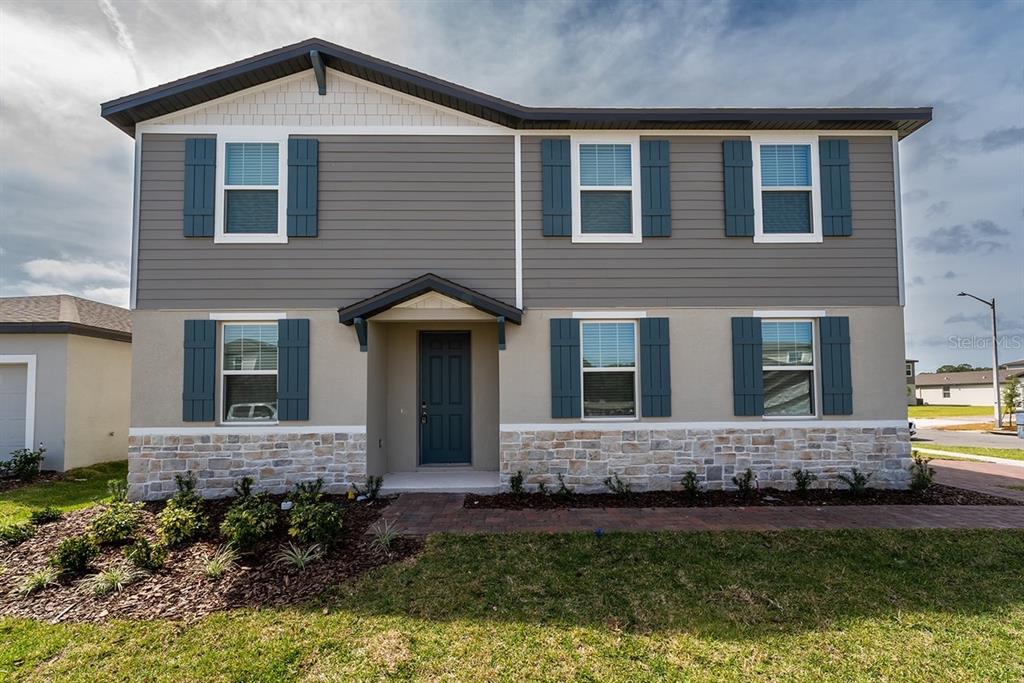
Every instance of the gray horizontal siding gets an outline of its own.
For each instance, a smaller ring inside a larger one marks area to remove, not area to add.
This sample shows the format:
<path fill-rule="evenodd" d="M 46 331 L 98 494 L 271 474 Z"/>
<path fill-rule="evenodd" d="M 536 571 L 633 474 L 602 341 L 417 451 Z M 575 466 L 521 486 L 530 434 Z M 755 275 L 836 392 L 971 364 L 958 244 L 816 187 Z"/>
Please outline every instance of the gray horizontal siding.
<path fill-rule="evenodd" d="M 319 238 L 294 238 L 286 245 L 213 244 L 212 239 L 182 237 L 185 135 L 143 135 L 139 239 L 138 302 L 139 309 L 213 307 L 342 307 L 430 271 L 509 303 L 515 303 L 513 138 L 506 137 L 319 136 Z"/>
<path fill-rule="evenodd" d="M 570 238 L 542 236 L 540 137 L 523 137 L 523 270 L 526 307 L 690 306 L 883 305 L 898 304 L 898 278 L 894 192 L 891 139 L 887 137 L 850 137 L 851 185 L 854 231 L 851 237 L 826 238 L 823 244 L 753 244 L 752 239 L 724 237 L 724 205 L 721 137 L 667 136 L 671 141 L 672 237 L 646 238 L 642 244 L 621 245 L 572 244 Z"/>

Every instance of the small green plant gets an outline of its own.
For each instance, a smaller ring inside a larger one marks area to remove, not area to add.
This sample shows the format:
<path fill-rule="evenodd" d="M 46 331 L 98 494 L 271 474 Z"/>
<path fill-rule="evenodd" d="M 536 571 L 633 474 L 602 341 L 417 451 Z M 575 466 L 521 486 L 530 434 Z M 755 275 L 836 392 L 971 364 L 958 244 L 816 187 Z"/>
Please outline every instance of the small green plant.
<path fill-rule="evenodd" d="M 58 509 L 52 505 L 41 509 L 33 510 L 30 514 L 30 521 L 33 525 L 40 526 L 57 521 L 63 518 L 63 513 Z"/>
<path fill-rule="evenodd" d="M 849 476 L 840 473 L 837 478 L 848 486 L 849 493 L 854 496 L 862 496 L 867 490 L 869 481 L 872 475 L 861 472 L 858 468 L 853 467 Z"/>
<path fill-rule="evenodd" d="M 46 449 L 41 446 L 35 450 L 27 448 L 18 449 L 11 452 L 9 460 L 0 463 L 0 473 L 17 479 L 23 482 L 30 482 L 37 478 L 40 472 L 40 467 L 45 455 Z"/>
<path fill-rule="evenodd" d="M 696 499 L 702 494 L 702 487 L 697 475 L 694 471 L 690 470 L 684 474 L 682 481 L 683 492 L 691 499 Z"/>
<path fill-rule="evenodd" d="M 343 524 L 343 509 L 338 505 L 328 501 L 321 502 L 309 503 L 294 506 L 289 515 L 289 524 L 288 534 L 299 542 L 305 544 L 319 544 L 326 548 L 333 545 L 340 534 Z"/>
<path fill-rule="evenodd" d="M 136 568 L 147 571 L 156 571 L 163 567 L 167 559 L 167 551 L 161 544 L 155 544 L 144 538 L 140 538 L 125 550 L 125 558 Z"/>
<path fill-rule="evenodd" d="M 83 579 L 82 583 L 95 595 L 99 596 L 122 592 L 129 585 L 143 578 L 144 574 L 137 569 L 118 567 L 112 567 Z"/>
<path fill-rule="evenodd" d="M 244 476 L 235 487 L 237 497 L 231 505 L 220 526 L 220 530 L 230 544 L 239 552 L 249 552 L 261 541 L 273 533 L 278 521 L 277 508 L 265 493 L 253 494 L 251 490 L 252 479 Z"/>
<path fill-rule="evenodd" d="M 632 494 L 632 488 L 631 484 L 623 482 L 617 473 L 613 473 L 613 476 L 604 479 L 603 483 L 608 490 L 613 494 L 626 496 Z"/>
<path fill-rule="evenodd" d="M 366 500 L 372 501 L 377 499 L 383 482 L 383 478 L 378 476 L 368 476 L 365 490 L 360 488 L 354 484 L 352 486 L 358 496 L 365 496 Z"/>
<path fill-rule="evenodd" d="M 742 474 L 735 475 L 731 478 L 732 482 L 736 487 L 737 491 L 741 498 L 748 499 L 752 494 L 756 484 L 756 480 L 753 471 L 748 467 Z"/>
<path fill-rule="evenodd" d="M 510 492 L 514 495 L 519 496 L 524 494 L 524 473 L 520 470 L 510 477 L 509 482 Z"/>
<path fill-rule="evenodd" d="M 807 497 L 810 489 L 813 483 L 818 480 L 818 475 L 798 467 L 792 474 L 795 481 L 795 490 L 800 497 Z"/>
<path fill-rule="evenodd" d="M 917 492 L 922 492 L 930 488 L 934 482 L 935 471 L 929 464 L 931 460 L 920 455 L 917 451 L 913 451 L 913 462 L 910 468 L 911 475 L 910 490 Z"/>
<path fill-rule="evenodd" d="M 231 545 L 225 545 L 218 549 L 213 555 L 208 558 L 204 564 L 204 574 L 211 579 L 219 579 L 229 572 L 237 565 L 238 557 L 237 551 Z"/>
<path fill-rule="evenodd" d="M 547 485 L 544 481 L 540 481 L 537 485 L 537 492 L 542 495 L 550 495 L 551 491 L 548 489 Z"/>
<path fill-rule="evenodd" d="M 51 568 L 43 568 L 32 573 L 24 577 L 17 587 L 16 592 L 24 596 L 32 595 L 56 584 L 59 578 L 57 572 Z"/>
<path fill-rule="evenodd" d="M 290 542 L 285 546 L 283 546 L 276 556 L 275 563 L 289 566 L 299 570 L 303 570 L 323 556 L 323 551 L 320 545 L 316 544 L 305 547 L 298 546 Z"/>
<path fill-rule="evenodd" d="M 295 506 L 309 505 L 318 503 L 322 501 L 324 495 L 322 491 L 323 483 L 323 478 L 317 478 L 315 482 L 298 483 L 293 490 L 287 497 Z"/>
<path fill-rule="evenodd" d="M 183 475 L 179 474 L 175 475 L 175 482 L 177 490 L 170 500 L 169 504 L 173 503 L 176 507 L 194 510 L 201 513 L 203 509 L 203 498 L 196 492 L 197 482 L 195 475 L 190 471 Z"/>
<path fill-rule="evenodd" d="M 120 501 L 111 504 L 92 521 L 90 529 L 96 541 L 101 544 L 112 544 L 123 543 L 132 539 L 142 520 L 143 503 L 131 503 Z"/>
<path fill-rule="evenodd" d="M 13 546 L 17 545 L 33 537 L 36 532 L 36 528 L 30 523 L 24 523 L 9 524 L 0 526 L 0 541 L 8 545 Z"/>
<path fill-rule="evenodd" d="M 180 545 L 198 537 L 207 529 L 208 521 L 205 515 L 192 508 L 177 506 L 172 499 L 157 516 L 158 526 L 158 532 L 163 543 L 168 546 L 172 547 Z"/>
<path fill-rule="evenodd" d="M 49 562 L 61 575 L 73 577 L 85 574 L 90 564 L 99 555 L 99 549 L 95 542 L 90 536 L 80 535 L 64 539 L 57 547 Z"/>
<path fill-rule="evenodd" d="M 384 555 L 390 556 L 395 542 L 401 534 L 396 522 L 393 520 L 378 520 L 370 529 L 372 539 L 370 543 L 370 548 Z"/>
<path fill-rule="evenodd" d="M 570 497 L 574 494 L 574 490 L 566 485 L 564 479 L 563 474 L 557 473 L 558 487 L 553 495 L 564 498 Z"/>
<path fill-rule="evenodd" d="M 126 502 L 128 498 L 128 489 L 127 482 L 122 479 L 110 479 L 107 483 L 108 496 L 111 502 Z"/>

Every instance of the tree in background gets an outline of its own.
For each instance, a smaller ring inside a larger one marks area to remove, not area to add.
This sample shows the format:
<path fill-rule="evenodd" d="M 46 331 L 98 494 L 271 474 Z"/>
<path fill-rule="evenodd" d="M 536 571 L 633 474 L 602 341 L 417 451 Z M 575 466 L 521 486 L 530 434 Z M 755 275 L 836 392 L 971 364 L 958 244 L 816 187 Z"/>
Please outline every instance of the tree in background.
<path fill-rule="evenodd" d="M 1002 401 L 1004 408 L 1004 414 L 1010 414 L 1010 424 L 1012 428 L 1013 415 L 1020 410 L 1024 409 L 1024 397 L 1022 393 L 1019 379 L 1016 377 L 1012 377 L 1003 390 Z"/>
<path fill-rule="evenodd" d="M 991 368 L 987 367 L 975 367 L 968 363 L 964 363 L 956 365 L 950 364 L 940 366 L 936 371 L 938 373 L 953 373 L 973 371 L 988 370 Z"/>

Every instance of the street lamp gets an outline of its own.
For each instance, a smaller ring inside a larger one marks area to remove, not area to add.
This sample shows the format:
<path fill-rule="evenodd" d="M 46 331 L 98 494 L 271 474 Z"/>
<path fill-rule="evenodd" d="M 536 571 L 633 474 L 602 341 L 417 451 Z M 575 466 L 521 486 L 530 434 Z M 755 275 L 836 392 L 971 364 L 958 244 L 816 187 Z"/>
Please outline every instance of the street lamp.
<path fill-rule="evenodd" d="M 974 299 L 986 305 L 991 309 L 992 317 L 992 329 L 993 373 L 993 387 L 995 394 L 995 422 L 997 430 L 1002 428 L 1002 422 L 1001 401 L 999 379 L 998 342 L 995 298 L 993 297 L 991 301 L 983 299 L 971 294 L 961 291 L 956 295 L 961 297 L 966 296 Z"/>

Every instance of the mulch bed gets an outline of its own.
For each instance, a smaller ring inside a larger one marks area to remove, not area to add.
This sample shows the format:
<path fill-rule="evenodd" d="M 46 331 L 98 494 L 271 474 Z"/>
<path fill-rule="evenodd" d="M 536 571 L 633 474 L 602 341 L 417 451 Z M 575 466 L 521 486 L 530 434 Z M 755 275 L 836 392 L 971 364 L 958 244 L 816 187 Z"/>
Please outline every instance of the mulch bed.
<path fill-rule="evenodd" d="M 758 491 L 746 498 L 734 491 L 706 491 L 694 499 L 681 491 L 645 491 L 626 495 L 607 493 L 552 495 L 533 492 L 521 494 L 503 493 L 491 495 L 466 494 L 463 507 L 470 509 L 520 509 L 692 507 L 799 506 L 882 505 L 1020 505 L 1024 503 L 1014 500 L 944 485 L 934 485 L 923 493 L 901 490 L 870 489 L 860 496 L 853 496 L 847 490 L 811 489 L 804 498 L 792 491 L 767 489 Z"/>
<path fill-rule="evenodd" d="M 64 479 L 64 474 L 56 471 L 41 471 L 33 481 L 29 482 L 24 482 L 18 479 L 10 477 L 4 477 L 0 478 L 0 494 L 7 493 L 31 484 L 33 485 L 43 482 L 56 482 Z"/>
<path fill-rule="evenodd" d="M 207 559 L 222 546 L 223 540 L 215 530 L 207 537 L 171 551 L 164 568 L 125 588 L 121 593 L 97 597 L 78 581 L 66 582 L 27 597 L 11 592 L 24 576 L 44 567 L 61 539 L 87 532 L 90 521 L 103 510 L 98 506 L 68 514 L 60 521 L 39 527 L 37 535 L 15 547 L 0 547 L 0 567 L 4 568 L 0 599 L 0 615 L 25 617 L 51 621 L 99 622 L 109 619 L 167 619 L 191 621 L 215 611 L 233 608 L 282 606 L 308 601 L 330 587 L 353 578 L 373 568 L 415 556 L 422 548 L 422 540 L 403 537 L 394 542 L 390 557 L 368 547 L 371 539 L 363 534 L 391 501 L 385 497 L 372 502 L 350 502 L 341 497 L 327 497 L 345 508 L 342 536 L 336 546 L 303 571 L 274 563 L 279 547 L 288 541 L 283 512 L 279 533 L 248 555 L 243 555 L 237 566 L 217 581 L 206 577 L 203 570 Z M 91 564 L 95 572 L 113 566 L 130 567 L 123 555 L 123 547 L 103 546 L 101 556 Z M 164 503 L 147 503 L 140 535 L 156 541 L 156 515 Z M 216 530 L 231 500 L 207 501 L 211 527 Z"/>

